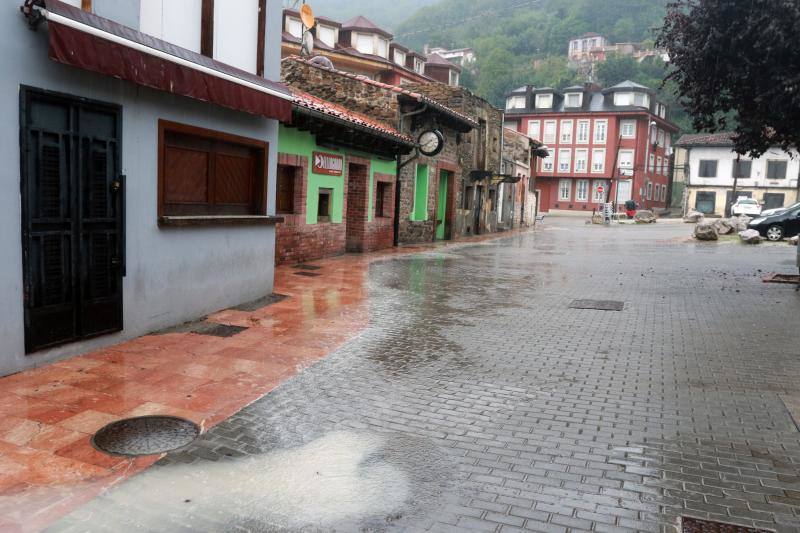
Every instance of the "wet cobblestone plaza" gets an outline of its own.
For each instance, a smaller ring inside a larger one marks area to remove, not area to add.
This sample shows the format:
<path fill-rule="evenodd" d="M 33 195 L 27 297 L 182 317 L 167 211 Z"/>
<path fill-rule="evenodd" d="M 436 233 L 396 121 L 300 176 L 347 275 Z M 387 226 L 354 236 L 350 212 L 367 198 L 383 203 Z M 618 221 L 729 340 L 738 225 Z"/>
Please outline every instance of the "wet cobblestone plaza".
<path fill-rule="evenodd" d="M 683 241 L 691 226 L 668 221 L 649 226 L 584 227 L 582 220 L 548 221 L 544 228 L 503 239 L 389 258 L 370 264 L 367 279 L 369 324 L 354 340 L 203 435 L 189 447 L 172 454 L 51 526 L 52 531 L 548 531 L 678 531 L 682 515 L 786 532 L 800 531 L 800 434 L 790 411 L 800 413 L 800 298 L 791 286 L 762 283 L 767 272 L 794 272 L 794 249 L 782 243 L 747 247 L 731 241 L 708 244 Z M 574 300 L 624 301 L 622 312 L 571 308 Z"/>

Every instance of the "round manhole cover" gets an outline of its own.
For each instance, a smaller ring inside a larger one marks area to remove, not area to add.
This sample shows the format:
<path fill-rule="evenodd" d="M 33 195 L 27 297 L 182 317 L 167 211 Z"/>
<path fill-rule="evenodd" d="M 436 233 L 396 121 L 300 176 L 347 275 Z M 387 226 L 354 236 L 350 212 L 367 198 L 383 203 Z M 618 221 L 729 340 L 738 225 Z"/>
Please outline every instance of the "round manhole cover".
<path fill-rule="evenodd" d="M 116 421 L 104 427 L 95 434 L 92 440 L 95 447 L 104 452 L 116 455 L 137 456 L 158 454 L 180 448 L 192 442 L 200 433 L 200 428 L 192 422 L 181 418 L 166 416 L 146 416 Z"/>

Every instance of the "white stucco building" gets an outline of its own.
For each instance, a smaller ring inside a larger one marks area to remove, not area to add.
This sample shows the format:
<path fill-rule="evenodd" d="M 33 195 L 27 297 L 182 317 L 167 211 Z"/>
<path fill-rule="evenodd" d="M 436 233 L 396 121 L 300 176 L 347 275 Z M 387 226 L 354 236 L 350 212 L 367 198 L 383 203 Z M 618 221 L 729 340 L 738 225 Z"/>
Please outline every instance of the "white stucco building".
<path fill-rule="evenodd" d="M 740 157 L 737 171 L 737 155 L 732 149 L 731 133 L 683 135 L 675 146 L 681 153 L 677 154 L 675 172 L 681 174 L 685 182 L 685 209 L 695 209 L 707 214 L 724 216 L 727 206 L 741 196 L 751 197 L 762 203 L 764 210 L 790 205 L 798 201 L 798 176 L 800 172 L 800 159 L 795 151 L 793 158 L 779 147 L 772 148 L 756 160 L 745 156 Z M 737 174 L 736 195 L 734 199 L 734 178 Z"/>
<path fill-rule="evenodd" d="M 213 3 L 196 0 L 85 0 L 25 2 L 26 14 L 19 13 L 24 0 L 5 2 L 6 12 L 0 17 L 2 121 L 0 128 L 3 170 L 0 174 L 0 242 L 4 250 L 0 264 L 0 376 L 145 334 L 272 293 L 274 274 L 275 179 L 278 123 L 291 117 L 291 96 L 278 80 L 282 13 L 279 3 L 262 0 L 229 0 Z"/>

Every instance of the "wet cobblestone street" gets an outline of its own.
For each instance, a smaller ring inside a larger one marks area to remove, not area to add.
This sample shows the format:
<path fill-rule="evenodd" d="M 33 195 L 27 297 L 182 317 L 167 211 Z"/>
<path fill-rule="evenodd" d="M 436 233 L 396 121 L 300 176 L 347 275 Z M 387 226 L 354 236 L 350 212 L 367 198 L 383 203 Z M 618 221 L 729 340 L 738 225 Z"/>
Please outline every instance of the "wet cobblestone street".
<path fill-rule="evenodd" d="M 761 277 L 772 271 L 794 272 L 794 249 L 782 243 L 747 247 L 731 242 L 707 244 L 682 241 L 692 227 L 671 221 L 648 226 L 585 227 L 582 220 L 548 221 L 544 228 L 509 238 L 390 258 L 371 264 L 367 280 L 369 325 L 356 339 L 208 432 L 188 448 L 172 454 L 51 526 L 53 531 L 543 531 L 548 532 L 679 531 L 679 516 L 693 516 L 782 532 L 800 532 L 800 434 L 789 410 L 800 403 L 800 299 L 791 286 L 764 284 Z M 620 312 L 569 308 L 573 299 L 623 300 Z"/>

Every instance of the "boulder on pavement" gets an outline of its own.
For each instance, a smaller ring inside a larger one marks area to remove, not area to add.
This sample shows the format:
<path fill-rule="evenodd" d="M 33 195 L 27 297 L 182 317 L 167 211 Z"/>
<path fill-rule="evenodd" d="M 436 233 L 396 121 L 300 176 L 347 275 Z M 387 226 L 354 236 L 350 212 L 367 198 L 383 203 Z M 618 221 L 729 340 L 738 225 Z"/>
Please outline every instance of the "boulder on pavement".
<path fill-rule="evenodd" d="M 653 212 L 649 210 L 638 210 L 634 216 L 634 219 L 636 223 L 644 224 L 655 223 L 657 220 Z"/>
<path fill-rule="evenodd" d="M 694 231 L 694 236 L 697 240 L 708 241 L 714 241 L 718 240 L 718 233 L 714 223 L 710 222 L 700 222 L 695 226 Z"/>
<path fill-rule="evenodd" d="M 800 236 L 795 236 L 788 239 L 788 243 L 791 245 L 798 246 L 798 241 L 800 241 Z"/>
<path fill-rule="evenodd" d="M 698 211 L 692 210 L 687 213 L 683 218 L 684 222 L 689 223 L 698 223 L 704 221 L 704 214 Z"/>
<path fill-rule="evenodd" d="M 714 222 L 714 226 L 717 231 L 719 235 L 726 235 L 734 233 L 736 231 L 740 231 L 738 228 L 738 221 L 731 219 L 727 219 L 723 218 L 718 220 Z"/>
<path fill-rule="evenodd" d="M 748 229 L 739 233 L 740 240 L 746 244 L 759 244 L 762 242 L 762 238 L 760 234 L 757 230 Z"/>
<path fill-rule="evenodd" d="M 735 231 L 741 232 L 748 229 L 748 225 L 753 219 L 745 215 L 741 215 L 730 218 L 731 222 L 735 223 L 736 227 Z"/>
<path fill-rule="evenodd" d="M 603 215 L 598 213 L 597 214 L 593 214 L 591 218 L 591 223 L 594 224 L 600 225 L 604 224 L 605 220 Z"/>

